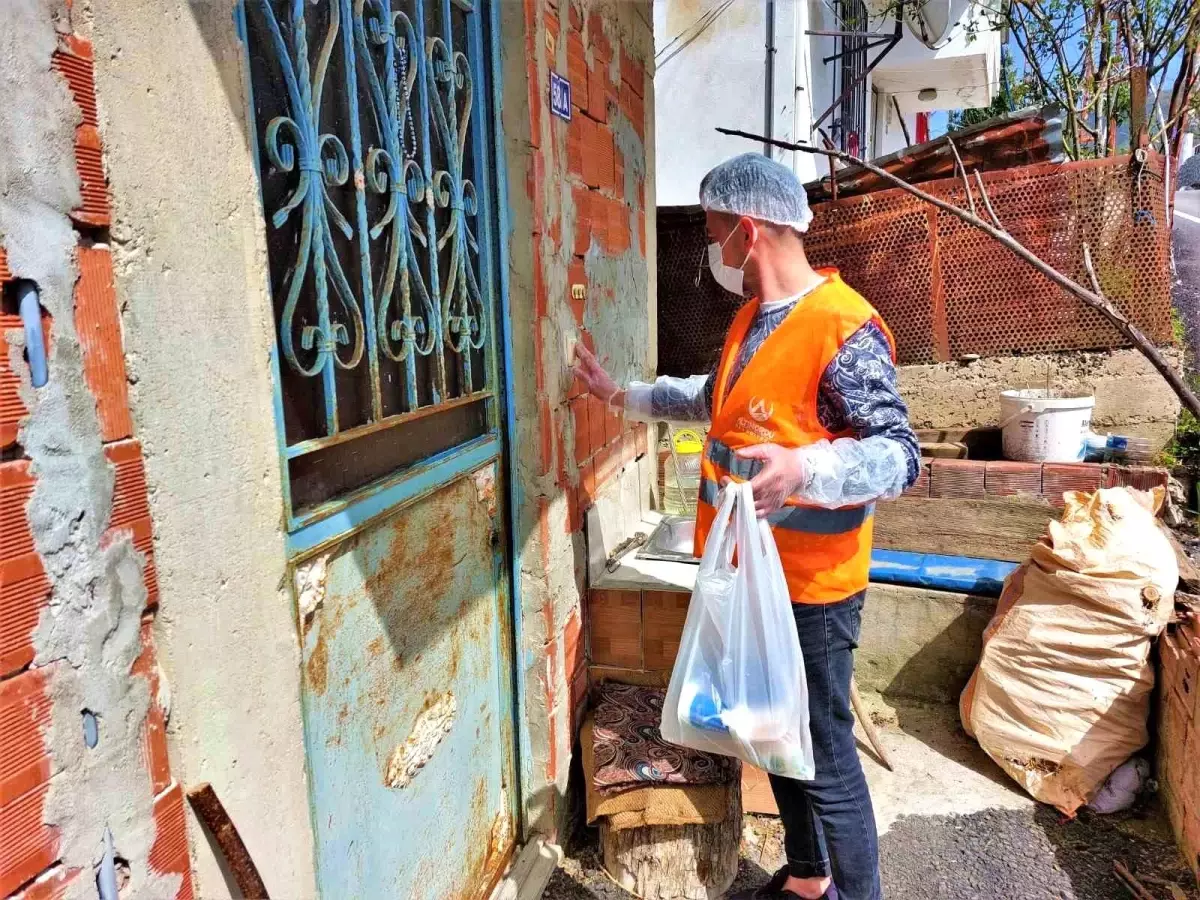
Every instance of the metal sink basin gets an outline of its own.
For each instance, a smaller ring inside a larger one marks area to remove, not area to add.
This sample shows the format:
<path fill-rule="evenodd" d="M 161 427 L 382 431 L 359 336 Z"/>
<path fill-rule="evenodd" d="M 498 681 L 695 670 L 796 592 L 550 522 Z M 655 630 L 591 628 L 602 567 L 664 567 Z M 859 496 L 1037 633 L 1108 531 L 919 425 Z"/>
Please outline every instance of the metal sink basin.
<path fill-rule="evenodd" d="M 638 558 L 685 562 L 698 564 L 699 560 L 693 556 L 693 545 L 695 530 L 695 519 L 690 516 L 666 516 L 654 530 L 643 547 L 636 554 Z"/>

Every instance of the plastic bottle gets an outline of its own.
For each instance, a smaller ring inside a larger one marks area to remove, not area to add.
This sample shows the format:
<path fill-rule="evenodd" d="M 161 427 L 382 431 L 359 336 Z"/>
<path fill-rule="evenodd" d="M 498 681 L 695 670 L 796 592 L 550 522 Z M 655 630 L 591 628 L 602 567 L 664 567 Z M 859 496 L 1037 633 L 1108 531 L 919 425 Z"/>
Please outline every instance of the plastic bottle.
<path fill-rule="evenodd" d="M 1084 437 L 1084 460 L 1100 462 L 1135 463 L 1148 463 L 1153 455 L 1151 443 L 1148 439 L 1118 435 L 1110 433 L 1102 435 L 1089 431 Z"/>

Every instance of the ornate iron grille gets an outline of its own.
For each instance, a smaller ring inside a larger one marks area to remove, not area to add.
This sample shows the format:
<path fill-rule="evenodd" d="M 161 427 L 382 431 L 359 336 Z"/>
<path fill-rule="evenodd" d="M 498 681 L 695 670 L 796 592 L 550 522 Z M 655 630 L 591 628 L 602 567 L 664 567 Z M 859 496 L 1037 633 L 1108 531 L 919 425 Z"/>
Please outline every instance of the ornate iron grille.
<path fill-rule="evenodd" d="M 392 425 L 488 399 L 495 381 L 491 336 L 493 279 L 487 237 L 486 129 L 479 121 L 484 93 L 482 23 L 473 3 L 371 0 L 244 0 L 245 36 L 250 58 L 252 102 L 276 321 L 281 419 L 290 459 Z"/>

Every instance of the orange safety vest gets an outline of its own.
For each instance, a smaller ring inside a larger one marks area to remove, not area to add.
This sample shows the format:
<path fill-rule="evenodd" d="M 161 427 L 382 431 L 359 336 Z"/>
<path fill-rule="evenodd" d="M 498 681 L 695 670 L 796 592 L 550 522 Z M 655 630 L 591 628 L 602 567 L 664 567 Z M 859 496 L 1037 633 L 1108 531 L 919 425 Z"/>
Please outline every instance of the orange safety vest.
<path fill-rule="evenodd" d="M 716 513 L 716 499 L 721 479 L 750 480 L 762 467 L 761 461 L 738 458 L 733 451 L 762 442 L 792 448 L 850 435 L 829 433 L 818 418 L 817 397 L 822 376 L 844 342 L 868 322 L 874 322 L 888 338 L 895 359 L 895 341 L 876 311 L 860 295 L 844 283 L 835 269 L 822 269 L 826 281 L 801 300 L 756 351 L 731 389 L 729 377 L 759 304 L 755 299 L 743 305 L 727 334 L 714 388 L 712 422 L 701 463 L 701 480 L 696 525 L 695 554 L 700 556 Z M 822 604 L 842 600 L 867 588 L 873 529 L 873 504 L 835 509 L 819 508 L 793 500 L 769 517 L 793 603 Z"/>

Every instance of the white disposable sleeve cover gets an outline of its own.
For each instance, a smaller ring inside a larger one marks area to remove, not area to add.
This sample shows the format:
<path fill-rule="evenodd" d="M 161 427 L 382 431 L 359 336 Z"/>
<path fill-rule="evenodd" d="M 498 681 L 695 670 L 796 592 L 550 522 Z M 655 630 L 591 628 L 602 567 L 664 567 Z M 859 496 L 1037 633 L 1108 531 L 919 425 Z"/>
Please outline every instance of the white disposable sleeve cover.
<path fill-rule="evenodd" d="M 710 414 L 705 395 L 705 388 L 709 375 L 696 375 L 686 378 L 659 376 L 653 383 L 631 382 L 625 391 L 624 408 L 626 418 L 637 421 L 658 421 L 699 422 L 708 421 Z"/>
<path fill-rule="evenodd" d="M 861 505 L 880 499 L 888 500 L 897 498 L 905 488 L 908 473 L 906 453 L 897 441 L 883 436 L 871 436 L 861 440 L 844 438 L 830 442 L 825 440 L 797 449 L 804 461 L 806 485 L 797 495 L 805 502 L 827 508 Z"/>

